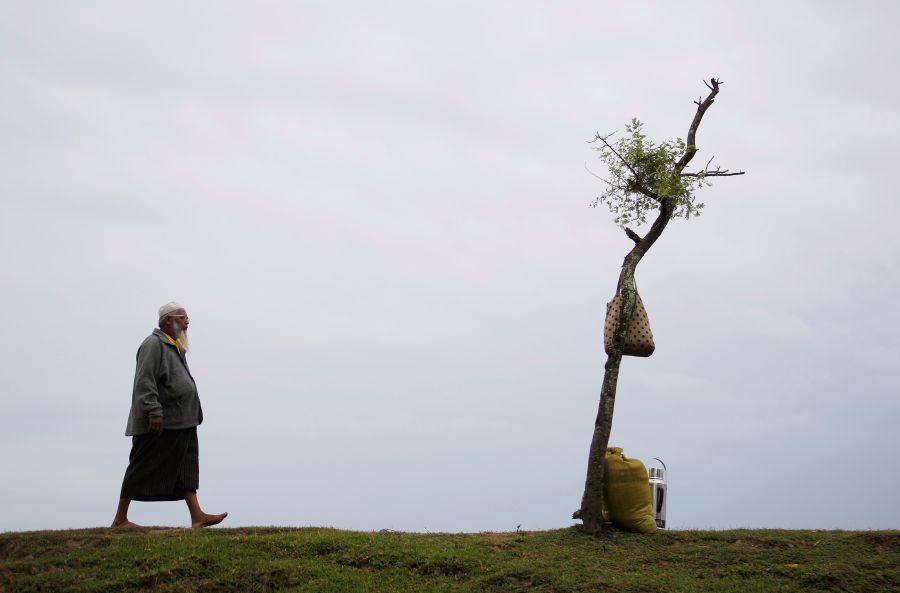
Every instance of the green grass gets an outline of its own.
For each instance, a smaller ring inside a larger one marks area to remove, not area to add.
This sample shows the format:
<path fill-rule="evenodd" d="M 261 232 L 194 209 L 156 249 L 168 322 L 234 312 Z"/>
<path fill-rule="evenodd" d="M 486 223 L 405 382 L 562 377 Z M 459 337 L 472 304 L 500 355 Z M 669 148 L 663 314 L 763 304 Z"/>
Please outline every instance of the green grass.
<path fill-rule="evenodd" d="M 111 593 L 119 591 L 198 592 L 216 593 L 266 591 L 326 592 L 458 591 L 487 592 L 545 591 L 550 592 L 756 592 L 831 591 L 871 593 L 900 590 L 900 531 L 861 532 L 756 530 L 718 531 L 666 531 L 644 536 L 611 530 L 594 539 L 574 528 L 539 532 L 462 534 L 420 534 L 389 532 L 352 532 L 320 528 L 250 528 L 201 530 L 151 528 L 130 530 L 93 529 L 89 530 L 0 533 L 0 593 L 54 591 Z"/>

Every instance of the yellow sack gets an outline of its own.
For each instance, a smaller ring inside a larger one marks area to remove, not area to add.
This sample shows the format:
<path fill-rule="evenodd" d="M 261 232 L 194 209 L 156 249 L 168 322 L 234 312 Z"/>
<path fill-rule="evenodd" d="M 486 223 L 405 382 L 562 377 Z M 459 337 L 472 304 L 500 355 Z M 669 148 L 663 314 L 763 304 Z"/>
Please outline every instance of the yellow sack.
<path fill-rule="evenodd" d="M 605 477 L 604 493 L 606 510 L 613 524 L 624 530 L 642 533 L 654 532 L 657 528 L 652 509 L 652 501 L 648 473 L 641 460 L 625 458 L 622 447 L 607 447 L 604 464 Z"/>

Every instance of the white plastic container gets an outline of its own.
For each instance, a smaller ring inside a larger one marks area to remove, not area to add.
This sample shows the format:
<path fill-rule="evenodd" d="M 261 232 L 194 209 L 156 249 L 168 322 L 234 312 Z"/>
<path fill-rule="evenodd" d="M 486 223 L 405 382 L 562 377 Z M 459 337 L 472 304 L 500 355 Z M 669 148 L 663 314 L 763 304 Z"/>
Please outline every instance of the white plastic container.
<path fill-rule="evenodd" d="M 666 520 L 667 484 L 666 477 L 667 470 L 665 465 L 659 458 L 652 458 L 662 464 L 663 468 L 648 468 L 649 486 L 651 491 L 652 507 L 657 527 L 663 529 L 665 528 Z"/>

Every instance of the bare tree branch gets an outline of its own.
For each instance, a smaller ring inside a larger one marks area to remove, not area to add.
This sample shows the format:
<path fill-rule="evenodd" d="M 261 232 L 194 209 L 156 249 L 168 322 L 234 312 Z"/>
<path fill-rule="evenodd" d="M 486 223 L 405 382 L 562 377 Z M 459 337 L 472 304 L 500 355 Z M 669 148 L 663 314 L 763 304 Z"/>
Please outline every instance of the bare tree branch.
<path fill-rule="evenodd" d="M 636 232 L 629 228 L 625 228 L 625 232 L 628 237 L 637 245 L 639 245 L 642 239 Z"/>
<path fill-rule="evenodd" d="M 589 169 L 586 162 L 585 161 L 584 166 L 585 170 L 590 174 L 596 178 L 607 183 L 609 183 L 606 179 L 598 175 Z"/>
<path fill-rule="evenodd" d="M 720 171 L 716 170 L 716 171 L 703 172 L 685 173 L 680 174 L 683 177 L 717 177 L 730 176 L 743 175 L 746 173 L 742 171 L 738 172 L 730 172 L 727 170 Z"/>
<path fill-rule="evenodd" d="M 721 167 L 717 166 L 715 170 L 710 171 L 709 166 L 715 157 L 711 157 L 701 172 L 689 172 L 680 174 L 681 177 L 708 177 L 731 176 L 746 174 L 742 171 L 738 172 L 731 172 L 727 169 L 722 169 Z"/>
<path fill-rule="evenodd" d="M 696 133 L 705 112 L 712 104 L 719 91 L 719 86 L 724 83 L 712 77 L 707 85 L 712 90 L 707 97 L 701 101 L 695 103 L 698 107 L 689 129 L 687 137 L 687 150 L 675 166 L 674 171 L 675 175 L 679 175 L 693 158 L 697 151 L 696 144 Z"/>

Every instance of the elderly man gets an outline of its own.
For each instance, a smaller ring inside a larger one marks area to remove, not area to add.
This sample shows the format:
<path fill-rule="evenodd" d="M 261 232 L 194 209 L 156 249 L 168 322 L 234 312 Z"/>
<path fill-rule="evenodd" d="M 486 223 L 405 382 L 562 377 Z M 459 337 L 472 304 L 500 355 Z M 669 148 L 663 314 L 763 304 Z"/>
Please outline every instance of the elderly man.
<path fill-rule="evenodd" d="M 199 483 L 199 459 L 197 429 L 203 418 L 196 385 L 186 362 L 188 315 L 181 305 L 171 302 L 160 307 L 158 326 L 143 342 L 138 350 L 131 409 L 125 435 L 133 437 L 129 463 L 125 474 L 113 527 L 136 526 L 126 517 L 131 500 L 148 501 L 186 500 L 193 528 L 203 528 L 220 523 L 228 514 L 209 515 L 201 509 L 196 493 Z"/>

